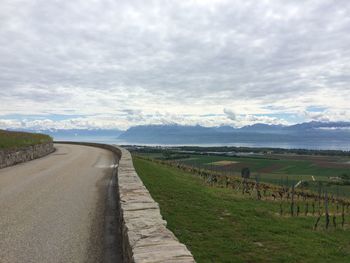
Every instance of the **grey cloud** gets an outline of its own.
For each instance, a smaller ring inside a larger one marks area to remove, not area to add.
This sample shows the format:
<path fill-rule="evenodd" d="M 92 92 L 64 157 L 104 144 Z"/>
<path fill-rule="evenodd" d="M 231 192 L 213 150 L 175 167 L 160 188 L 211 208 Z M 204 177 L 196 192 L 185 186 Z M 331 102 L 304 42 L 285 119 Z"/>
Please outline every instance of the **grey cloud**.
<path fill-rule="evenodd" d="M 236 115 L 232 110 L 228 109 L 227 110 L 225 107 L 224 112 L 229 119 L 234 121 L 237 120 L 237 116 Z"/>
<path fill-rule="evenodd" d="M 37 110 L 48 111 L 52 109 L 73 107 L 76 113 L 92 114 L 87 104 L 92 105 L 97 113 L 113 114 L 117 110 L 130 109 L 154 114 L 170 104 L 175 108 L 187 108 L 192 113 L 202 111 L 203 106 L 217 106 L 216 113 L 235 104 L 243 103 L 254 104 L 256 109 L 262 109 L 268 104 L 277 108 L 282 106 L 275 102 L 282 100 L 290 112 L 307 106 L 304 97 L 309 98 L 320 104 L 327 103 L 323 90 L 333 89 L 337 96 L 338 111 L 345 107 L 344 94 L 350 96 L 348 89 L 350 74 L 350 33 L 350 2 L 325 0 L 295 1 L 188 1 L 117 1 L 107 0 L 49 1 L 39 0 L 35 1 L 3 0 L 0 5 L 0 94 L 6 96 L 6 102 L 0 111 L 5 111 L 17 101 L 30 101 L 39 105 Z M 136 112 L 129 113 L 130 123 L 147 121 L 147 116 Z M 177 115 L 173 110 L 171 118 Z M 45 102 L 54 106 L 45 106 Z"/>

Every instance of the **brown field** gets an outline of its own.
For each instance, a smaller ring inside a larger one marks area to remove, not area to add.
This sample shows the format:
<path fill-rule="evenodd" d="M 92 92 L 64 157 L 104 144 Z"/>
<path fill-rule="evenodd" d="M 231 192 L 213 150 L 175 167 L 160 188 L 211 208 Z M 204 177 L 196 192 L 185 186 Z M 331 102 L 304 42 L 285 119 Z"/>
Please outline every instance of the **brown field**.
<path fill-rule="evenodd" d="M 350 163 L 344 162 L 336 162 L 320 161 L 314 161 L 313 164 L 319 167 L 328 168 L 345 168 L 343 169 L 349 168 L 350 170 Z"/>
<path fill-rule="evenodd" d="M 221 160 L 223 161 L 218 161 L 210 163 L 210 164 L 220 166 L 226 166 L 234 164 L 238 164 L 240 162 L 227 160 Z"/>
<path fill-rule="evenodd" d="M 276 171 L 282 168 L 283 168 L 283 164 L 281 164 L 275 163 L 277 164 L 273 164 L 269 166 L 261 168 L 258 171 L 261 173 L 271 173 Z"/>

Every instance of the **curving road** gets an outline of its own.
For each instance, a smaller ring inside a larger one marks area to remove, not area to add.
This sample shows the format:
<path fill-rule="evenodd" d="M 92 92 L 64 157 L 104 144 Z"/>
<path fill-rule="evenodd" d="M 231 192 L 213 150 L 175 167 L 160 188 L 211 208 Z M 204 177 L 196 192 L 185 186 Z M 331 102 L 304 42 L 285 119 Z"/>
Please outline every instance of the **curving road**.
<path fill-rule="evenodd" d="M 55 145 L 57 151 L 43 158 L 0 170 L 0 263 L 33 262 L 119 262 L 120 258 L 118 247 L 116 220 L 114 178 L 113 174 L 115 161 L 112 153 L 106 150 L 92 147 L 63 144 Z"/>

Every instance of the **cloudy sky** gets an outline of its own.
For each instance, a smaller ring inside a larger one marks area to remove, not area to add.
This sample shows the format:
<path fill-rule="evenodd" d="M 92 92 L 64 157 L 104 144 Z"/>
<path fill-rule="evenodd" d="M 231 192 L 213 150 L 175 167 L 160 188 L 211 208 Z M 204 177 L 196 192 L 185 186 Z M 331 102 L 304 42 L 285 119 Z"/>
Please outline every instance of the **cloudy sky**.
<path fill-rule="evenodd" d="M 73 0 L 0 0 L 0 128 L 92 128 L 96 127 L 125 129 L 133 125 L 169 123 L 240 126 L 259 122 L 289 124 L 312 120 L 350 120 L 350 0 L 278 1 L 242 1 L 200 0 L 195 1 Z"/>

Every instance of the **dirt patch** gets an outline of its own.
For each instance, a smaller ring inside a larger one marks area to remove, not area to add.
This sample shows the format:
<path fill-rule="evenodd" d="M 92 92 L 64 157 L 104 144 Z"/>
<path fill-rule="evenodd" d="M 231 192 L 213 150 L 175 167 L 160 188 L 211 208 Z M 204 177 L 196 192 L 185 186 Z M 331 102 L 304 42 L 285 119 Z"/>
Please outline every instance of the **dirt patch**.
<path fill-rule="evenodd" d="M 310 161 L 319 161 L 330 162 L 334 162 L 339 160 L 339 157 L 337 156 L 327 156 L 309 155 L 299 155 L 283 154 L 277 155 L 270 155 L 274 158 L 277 158 L 283 160 L 291 160 Z"/>
<path fill-rule="evenodd" d="M 234 172 L 232 171 L 238 172 L 240 173 L 242 168 L 247 167 L 247 164 L 238 162 L 237 162 L 225 165 L 218 166 L 217 164 L 211 167 L 216 171 L 227 172 Z"/>
<path fill-rule="evenodd" d="M 313 162 L 314 165 L 318 167 L 327 168 L 335 168 L 346 169 L 350 168 L 350 163 L 338 162 Z"/>
<path fill-rule="evenodd" d="M 222 160 L 223 161 L 219 161 L 210 163 L 210 164 L 218 166 L 225 166 L 240 163 L 236 161 Z"/>
<path fill-rule="evenodd" d="M 279 170 L 285 166 L 282 164 L 276 163 L 271 165 L 270 165 L 262 168 L 258 170 L 258 172 L 263 173 L 271 173 Z"/>

